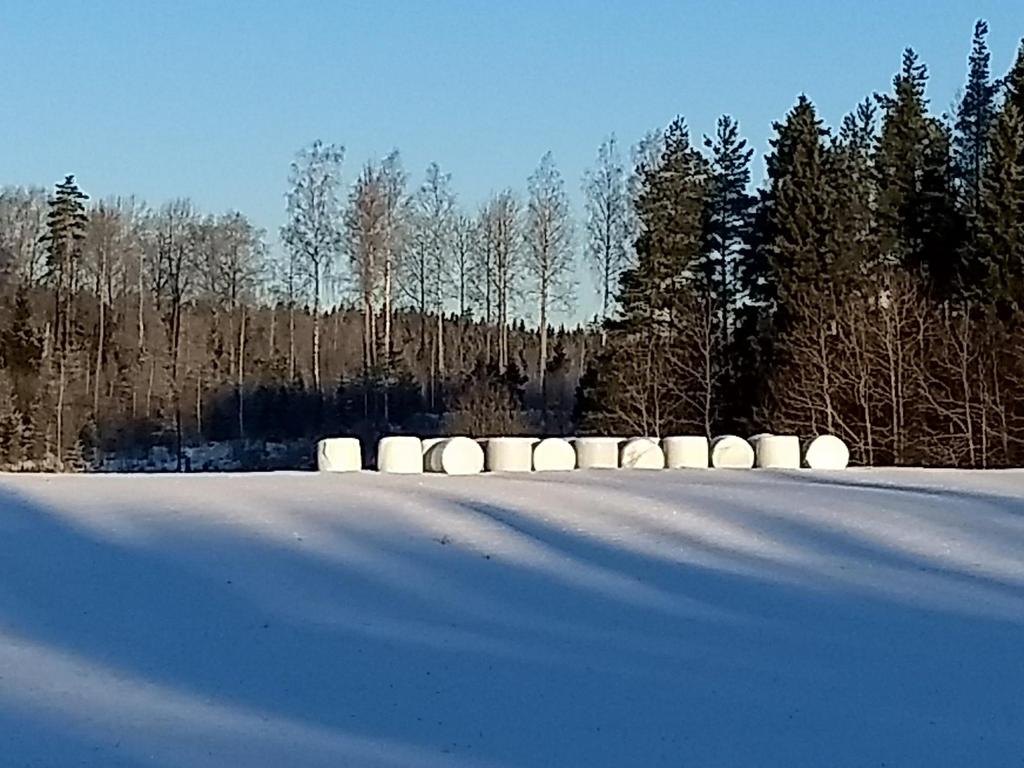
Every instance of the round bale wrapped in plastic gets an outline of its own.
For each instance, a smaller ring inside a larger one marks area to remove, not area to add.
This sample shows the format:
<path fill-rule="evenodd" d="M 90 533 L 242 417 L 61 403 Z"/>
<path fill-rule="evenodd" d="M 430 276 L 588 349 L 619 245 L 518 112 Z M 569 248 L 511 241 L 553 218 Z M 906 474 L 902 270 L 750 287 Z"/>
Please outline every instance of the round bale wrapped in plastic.
<path fill-rule="evenodd" d="M 417 437 L 411 436 L 388 436 L 381 439 L 378 444 L 377 455 L 377 464 L 379 472 L 399 474 L 422 474 L 424 466 L 421 440 Z"/>
<path fill-rule="evenodd" d="M 434 437 L 429 437 L 421 438 L 421 445 L 424 458 L 433 446 L 448 439 L 448 436 L 436 436 Z"/>
<path fill-rule="evenodd" d="M 665 456 L 657 441 L 649 438 L 640 437 L 630 439 L 623 443 L 620 449 L 620 467 L 624 469 L 665 469 Z"/>
<path fill-rule="evenodd" d="M 533 445 L 537 442 L 537 438 L 527 437 L 492 437 L 485 440 L 485 456 L 486 468 L 492 472 L 528 472 L 532 470 L 533 462 Z"/>
<path fill-rule="evenodd" d="M 477 442 L 467 437 L 451 437 L 432 442 L 431 446 L 424 452 L 425 471 L 453 475 L 468 475 L 481 473 L 484 466 L 484 451 Z"/>
<path fill-rule="evenodd" d="M 813 469 L 835 470 L 848 468 L 849 460 L 849 449 L 843 440 L 833 435 L 821 435 L 810 441 L 805 451 L 804 462 L 807 466 Z"/>
<path fill-rule="evenodd" d="M 317 469 L 322 472 L 350 472 L 359 471 L 362 466 L 362 460 L 360 443 L 357 438 L 349 437 L 338 437 L 336 438 L 326 438 L 319 441 L 317 447 Z"/>
<path fill-rule="evenodd" d="M 800 442 L 798 437 L 793 435 L 783 435 L 762 434 L 749 438 L 755 453 L 755 465 L 759 468 L 796 469 L 800 468 Z"/>
<path fill-rule="evenodd" d="M 709 464 L 709 440 L 704 436 L 671 436 L 662 438 L 661 445 L 665 458 L 665 466 L 670 469 L 693 468 L 707 468 Z"/>
<path fill-rule="evenodd" d="M 619 445 L 623 442 L 623 438 L 617 437 L 577 437 L 572 442 L 576 455 L 576 466 L 580 469 L 617 469 L 619 465 Z"/>
<path fill-rule="evenodd" d="M 710 448 L 710 458 L 712 467 L 723 469 L 749 469 L 753 467 L 755 459 L 754 451 L 750 444 L 742 438 L 734 435 L 724 435 L 713 438 Z"/>
<path fill-rule="evenodd" d="M 547 438 L 541 440 L 533 446 L 533 471 L 566 471 L 574 469 L 576 465 L 576 454 L 572 446 L 567 440 L 560 438 Z"/>

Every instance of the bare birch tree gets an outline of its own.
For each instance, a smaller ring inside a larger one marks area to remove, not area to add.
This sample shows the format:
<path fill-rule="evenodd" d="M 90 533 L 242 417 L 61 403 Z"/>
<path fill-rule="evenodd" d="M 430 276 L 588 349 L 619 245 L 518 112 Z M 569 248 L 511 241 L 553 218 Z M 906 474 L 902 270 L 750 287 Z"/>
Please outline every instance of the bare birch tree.
<path fill-rule="evenodd" d="M 538 379 L 542 392 L 545 392 L 545 381 L 549 327 L 553 310 L 567 308 L 571 303 L 573 284 L 572 220 L 562 178 L 549 151 L 543 156 L 538 167 L 528 181 L 529 199 L 526 212 L 525 231 L 525 265 L 532 281 L 530 293 L 537 303 L 538 336 L 539 340 Z"/>
<path fill-rule="evenodd" d="M 601 320 L 607 320 L 612 313 L 619 275 L 628 262 L 631 235 L 629 195 L 627 189 L 627 177 L 615 137 L 613 135 L 600 144 L 595 166 L 585 172 L 583 186 L 586 215 L 586 232 L 585 253 L 596 281 L 601 303 Z"/>
<path fill-rule="evenodd" d="M 509 365 L 509 345 L 508 328 L 513 316 L 521 285 L 522 243 L 522 213 L 520 204 L 511 190 L 506 190 L 492 197 L 483 214 L 483 246 L 487 276 L 487 303 L 489 317 L 497 327 L 497 361 L 499 368 L 504 369 Z"/>
<path fill-rule="evenodd" d="M 344 149 L 337 145 L 325 145 L 317 140 L 310 147 L 299 152 L 291 167 L 287 197 L 287 210 L 288 220 L 281 232 L 282 239 L 298 258 L 301 266 L 309 277 L 313 318 L 312 351 L 313 385 L 318 393 L 322 392 L 320 352 L 320 340 L 322 295 L 326 276 L 338 257 L 342 244 L 343 213 L 339 197 Z"/>

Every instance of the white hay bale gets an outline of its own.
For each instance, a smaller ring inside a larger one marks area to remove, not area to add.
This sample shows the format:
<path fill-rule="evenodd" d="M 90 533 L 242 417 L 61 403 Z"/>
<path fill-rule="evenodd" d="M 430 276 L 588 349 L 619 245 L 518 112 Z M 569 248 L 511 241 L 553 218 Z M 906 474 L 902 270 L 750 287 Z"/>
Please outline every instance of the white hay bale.
<path fill-rule="evenodd" d="M 580 469 L 617 469 L 619 465 L 619 445 L 623 442 L 623 438 L 617 437 L 578 437 L 572 441 L 576 456 L 576 466 Z"/>
<path fill-rule="evenodd" d="M 822 435 L 813 439 L 807 446 L 804 456 L 804 462 L 809 468 L 830 470 L 845 469 L 849 463 L 849 450 L 844 441 L 833 435 Z"/>
<path fill-rule="evenodd" d="M 709 440 L 703 436 L 670 436 L 662 439 L 661 446 L 665 456 L 665 464 L 668 469 L 687 468 L 707 468 L 709 464 Z"/>
<path fill-rule="evenodd" d="M 749 469 L 753 467 L 755 459 L 754 450 L 750 444 L 742 438 L 732 435 L 717 436 L 711 441 L 710 452 L 711 465 L 716 468 L 741 469 Z"/>
<path fill-rule="evenodd" d="M 423 456 L 421 440 L 417 437 L 411 436 L 389 436 L 381 439 L 378 444 L 377 461 L 378 470 L 386 473 L 409 474 L 418 474 L 423 472 Z"/>
<path fill-rule="evenodd" d="M 423 455 L 425 457 L 433 446 L 448 439 L 448 436 L 441 436 L 439 437 L 433 437 L 421 438 L 421 443 Z"/>
<path fill-rule="evenodd" d="M 432 442 L 431 446 L 424 454 L 425 471 L 457 475 L 479 474 L 484 468 L 484 451 L 477 442 L 467 437 L 451 437 Z"/>
<path fill-rule="evenodd" d="M 572 446 L 567 440 L 560 438 L 546 438 L 538 442 L 533 448 L 533 470 L 538 471 L 566 471 L 574 469 L 576 465 L 576 454 Z"/>
<path fill-rule="evenodd" d="M 796 469 L 800 468 L 800 446 L 799 437 L 792 435 L 781 435 L 761 434 L 753 437 L 748 441 L 752 444 L 755 454 L 755 465 L 760 468 Z"/>
<path fill-rule="evenodd" d="M 317 467 L 320 472 L 348 472 L 359 471 L 362 466 L 362 460 L 360 444 L 358 438 L 346 437 L 339 438 L 326 438 L 319 441 L 317 447 Z"/>
<path fill-rule="evenodd" d="M 665 456 L 657 441 L 649 438 L 640 437 L 627 440 L 620 448 L 620 467 L 624 469 L 665 469 Z"/>
<path fill-rule="evenodd" d="M 490 472 L 528 472 L 532 470 L 532 460 L 533 446 L 539 439 L 530 437 L 492 437 L 486 439 L 484 451 L 485 451 L 486 467 Z"/>

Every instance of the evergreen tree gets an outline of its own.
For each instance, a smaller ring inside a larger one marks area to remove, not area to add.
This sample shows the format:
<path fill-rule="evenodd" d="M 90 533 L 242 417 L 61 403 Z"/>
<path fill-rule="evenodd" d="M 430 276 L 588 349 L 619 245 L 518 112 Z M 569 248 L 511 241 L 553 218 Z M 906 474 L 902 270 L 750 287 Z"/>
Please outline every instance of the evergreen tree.
<path fill-rule="evenodd" d="M 750 257 L 752 242 L 755 199 L 747 190 L 750 180 L 750 163 L 753 152 L 739 133 L 738 123 L 727 114 L 719 118 L 714 139 L 705 136 L 704 145 L 711 150 L 711 180 L 707 214 L 705 251 L 702 260 L 702 288 L 707 294 L 713 313 L 717 343 L 714 352 L 715 377 L 718 382 L 718 390 L 715 394 L 716 411 L 725 429 L 735 430 L 746 416 L 749 400 L 740 386 L 741 371 L 745 364 L 744 355 L 748 347 L 737 335 L 743 309 L 750 301 L 741 282 L 741 271 Z"/>
<path fill-rule="evenodd" d="M 948 130 L 937 120 L 928 115 L 925 94 L 928 71 L 911 48 L 904 52 L 901 70 L 893 80 L 893 95 L 877 97 L 884 112 L 875 163 L 878 174 L 878 211 L 880 243 L 883 259 L 927 276 L 936 292 L 942 293 L 959 286 L 961 275 L 956 236 L 958 232 L 953 200 Z"/>
<path fill-rule="evenodd" d="M 54 296 L 54 335 L 59 349 L 65 351 L 71 340 L 72 305 L 77 285 L 77 270 L 81 255 L 81 246 L 85 238 L 87 219 L 84 203 L 88 198 L 78 187 L 72 175 L 67 175 L 63 182 L 57 185 L 54 197 L 49 200 L 49 211 L 47 215 L 47 232 L 44 238 L 47 248 L 47 276 L 53 286 Z"/>
<path fill-rule="evenodd" d="M 1024 117 L 1012 101 L 1007 101 L 998 115 L 993 132 L 990 151 L 990 161 L 986 167 L 979 204 L 979 243 L 984 261 L 988 267 L 988 288 L 991 296 L 1001 308 L 1015 314 L 1024 311 Z"/>
<path fill-rule="evenodd" d="M 0 331 L 0 356 L 10 374 L 13 393 L 17 409 L 24 414 L 29 412 L 34 399 L 39 377 L 43 346 L 38 333 L 32 323 L 32 311 L 27 287 L 22 282 L 17 289 L 11 320 L 7 327 Z"/>
<path fill-rule="evenodd" d="M 827 251 L 831 254 L 833 279 L 840 281 L 858 274 L 864 274 L 878 265 L 879 255 L 874 207 L 874 202 L 877 198 L 876 178 L 873 160 L 873 150 L 877 132 L 875 107 L 870 100 L 864 100 L 853 113 L 844 118 L 838 133 L 825 154 L 827 201 L 831 224 L 828 240 Z"/>
<path fill-rule="evenodd" d="M 697 414 L 690 383 L 699 380 L 707 392 L 713 383 L 691 357 L 710 350 L 698 348 L 691 331 L 704 326 L 694 314 L 694 294 L 702 282 L 701 257 L 705 241 L 709 170 L 708 163 L 691 143 L 685 122 L 679 117 L 665 131 L 661 155 L 654 164 L 644 160 L 639 170 L 640 188 L 635 207 L 640 226 L 635 265 L 622 273 L 618 298 L 619 313 L 608 325 L 608 343 L 581 386 L 582 410 L 586 429 L 621 431 L 656 435 L 672 428 L 705 428 L 706 414 Z"/>
<path fill-rule="evenodd" d="M 715 138 L 705 137 L 704 143 L 712 152 L 711 167 L 712 171 L 707 218 L 707 239 L 702 271 L 705 284 L 713 296 L 723 349 L 731 345 L 735 328 L 735 314 L 739 303 L 743 300 L 737 278 L 738 265 L 746 258 L 750 245 L 754 199 L 747 190 L 750 180 L 750 165 L 753 149 L 748 149 L 746 140 L 740 137 L 738 124 L 731 116 L 723 115 L 718 121 Z"/>
<path fill-rule="evenodd" d="M 1018 115 L 1024 115 L 1024 40 L 1022 40 L 1017 53 L 1013 66 L 1002 82 L 1004 89 L 1004 104 L 1013 104 L 1016 108 Z"/>
<path fill-rule="evenodd" d="M 825 249 L 829 224 L 828 195 L 824 165 L 825 148 L 823 140 L 827 135 L 813 105 L 806 96 L 801 96 L 782 124 L 775 123 L 776 136 L 769 141 L 773 151 L 766 158 L 769 187 L 765 204 L 766 230 L 763 246 L 767 253 L 766 266 L 772 272 L 765 281 L 771 287 L 762 292 L 774 305 L 774 324 L 778 333 L 784 331 L 794 298 L 806 285 L 815 283 L 830 274 L 831 256 Z"/>
<path fill-rule="evenodd" d="M 966 209 L 973 212 L 977 207 L 980 193 L 988 140 L 996 110 L 996 97 L 999 85 L 990 79 L 990 55 L 986 40 L 988 29 L 986 21 L 978 20 L 975 25 L 969 64 L 969 72 L 965 91 L 957 109 L 953 145 L 960 195 Z"/>

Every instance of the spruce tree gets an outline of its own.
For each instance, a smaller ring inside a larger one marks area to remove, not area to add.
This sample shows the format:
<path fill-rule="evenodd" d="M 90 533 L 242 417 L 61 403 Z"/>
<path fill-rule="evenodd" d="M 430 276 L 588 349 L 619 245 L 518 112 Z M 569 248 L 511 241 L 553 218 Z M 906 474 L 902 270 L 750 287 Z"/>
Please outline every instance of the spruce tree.
<path fill-rule="evenodd" d="M 973 211 L 978 205 L 989 134 L 996 114 L 996 98 L 999 86 L 990 79 L 990 55 L 986 40 L 988 29 L 986 21 L 978 20 L 975 25 L 969 64 L 969 74 L 963 96 L 957 108 L 953 145 L 960 195 L 966 209 Z"/>
<path fill-rule="evenodd" d="M 72 304 L 77 285 L 77 270 L 81 255 L 81 247 L 85 237 L 87 218 L 84 203 L 88 198 L 77 186 L 73 175 L 68 175 L 56 188 L 54 197 L 49 200 L 49 210 L 47 216 L 47 232 L 43 238 L 47 248 L 47 275 L 54 292 L 54 334 L 58 349 L 64 352 L 71 341 Z"/>
<path fill-rule="evenodd" d="M 709 169 L 707 161 L 692 145 L 685 122 L 679 117 L 666 130 L 660 156 L 655 162 L 643 161 L 638 171 L 640 183 L 635 207 L 641 230 L 636 242 L 636 264 L 621 275 L 617 316 L 608 323 L 608 343 L 580 385 L 580 405 L 585 429 L 631 432 L 656 435 L 667 429 L 690 428 L 705 422 L 704 415 L 697 415 L 687 378 L 696 376 L 695 364 L 687 357 L 696 351 L 689 332 L 694 326 L 694 289 L 701 284 L 701 258 L 705 240 Z"/>
<path fill-rule="evenodd" d="M 877 97 L 884 113 L 875 161 L 878 177 L 878 211 L 880 246 L 884 260 L 927 277 L 936 293 L 943 294 L 960 285 L 961 271 L 959 263 L 958 229 L 953 200 L 949 131 L 938 121 L 928 115 L 926 98 L 927 70 L 911 48 L 904 52 L 901 70 L 894 78 L 892 95 Z"/>
<path fill-rule="evenodd" d="M 989 162 L 986 167 L 979 204 L 979 243 L 984 261 L 988 268 L 987 276 L 989 293 L 1003 312 L 1015 315 L 1024 311 L 1024 117 L 1013 102 L 1007 101 L 999 113 L 992 135 Z"/>
<path fill-rule="evenodd" d="M 1024 41 L 1022 39 L 1013 66 L 1002 82 L 1004 90 L 1004 104 L 1014 104 L 1019 115 L 1024 115 Z"/>
<path fill-rule="evenodd" d="M 776 328 L 783 331 L 795 296 L 806 285 L 815 283 L 829 272 L 830 258 L 824 247 L 828 228 L 827 190 L 824 163 L 825 148 L 823 140 L 827 133 L 807 96 L 801 96 L 783 123 L 775 123 L 776 136 L 769 141 L 773 151 L 766 158 L 769 187 L 765 203 L 766 231 L 763 246 L 767 254 L 764 266 L 771 270 L 766 280 L 769 289 L 761 293 L 773 304 L 767 310 L 774 311 Z"/>
<path fill-rule="evenodd" d="M 53 333 L 58 363 L 55 435 L 55 455 L 60 463 L 64 458 L 64 415 L 68 374 L 69 351 L 73 344 L 74 302 L 78 288 L 78 269 L 81 257 L 87 219 L 83 201 L 89 198 L 78 188 L 73 176 L 69 175 L 57 186 L 55 196 L 49 200 L 46 236 L 48 277 L 53 288 L 54 314 Z"/>
<path fill-rule="evenodd" d="M 702 260 L 704 281 L 714 297 L 723 349 L 732 343 L 736 307 L 742 299 L 737 277 L 738 264 L 746 257 L 750 245 L 754 199 L 747 190 L 750 180 L 750 165 L 753 149 L 748 148 L 746 140 L 740 137 L 738 124 L 731 116 L 723 115 L 718 121 L 715 138 L 705 137 L 704 142 L 712 154 L 711 165 L 712 173 L 708 204 L 706 249 Z"/>
<path fill-rule="evenodd" d="M 877 196 L 873 151 L 877 128 L 875 107 L 870 100 L 865 100 L 850 114 L 845 117 L 837 135 L 825 153 L 825 167 L 828 204 L 831 225 L 829 233 L 827 251 L 831 254 L 833 278 L 838 281 L 869 272 L 879 261 L 874 205 Z"/>
<path fill-rule="evenodd" d="M 750 163 L 753 152 L 740 135 L 738 123 L 726 114 L 719 118 L 714 139 L 705 136 L 704 145 L 711 150 L 711 179 L 708 201 L 705 248 L 702 258 L 702 289 L 707 295 L 713 311 L 717 340 L 714 363 L 719 369 L 718 411 L 727 429 L 735 430 L 746 415 L 746 394 L 737 390 L 738 370 L 743 370 L 743 354 L 749 347 L 737 334 L 742 309 L 748 302 L 740 278 L 740 271 L 750 257 L 755 199 L 747 190 L 750 180 Z"/>

